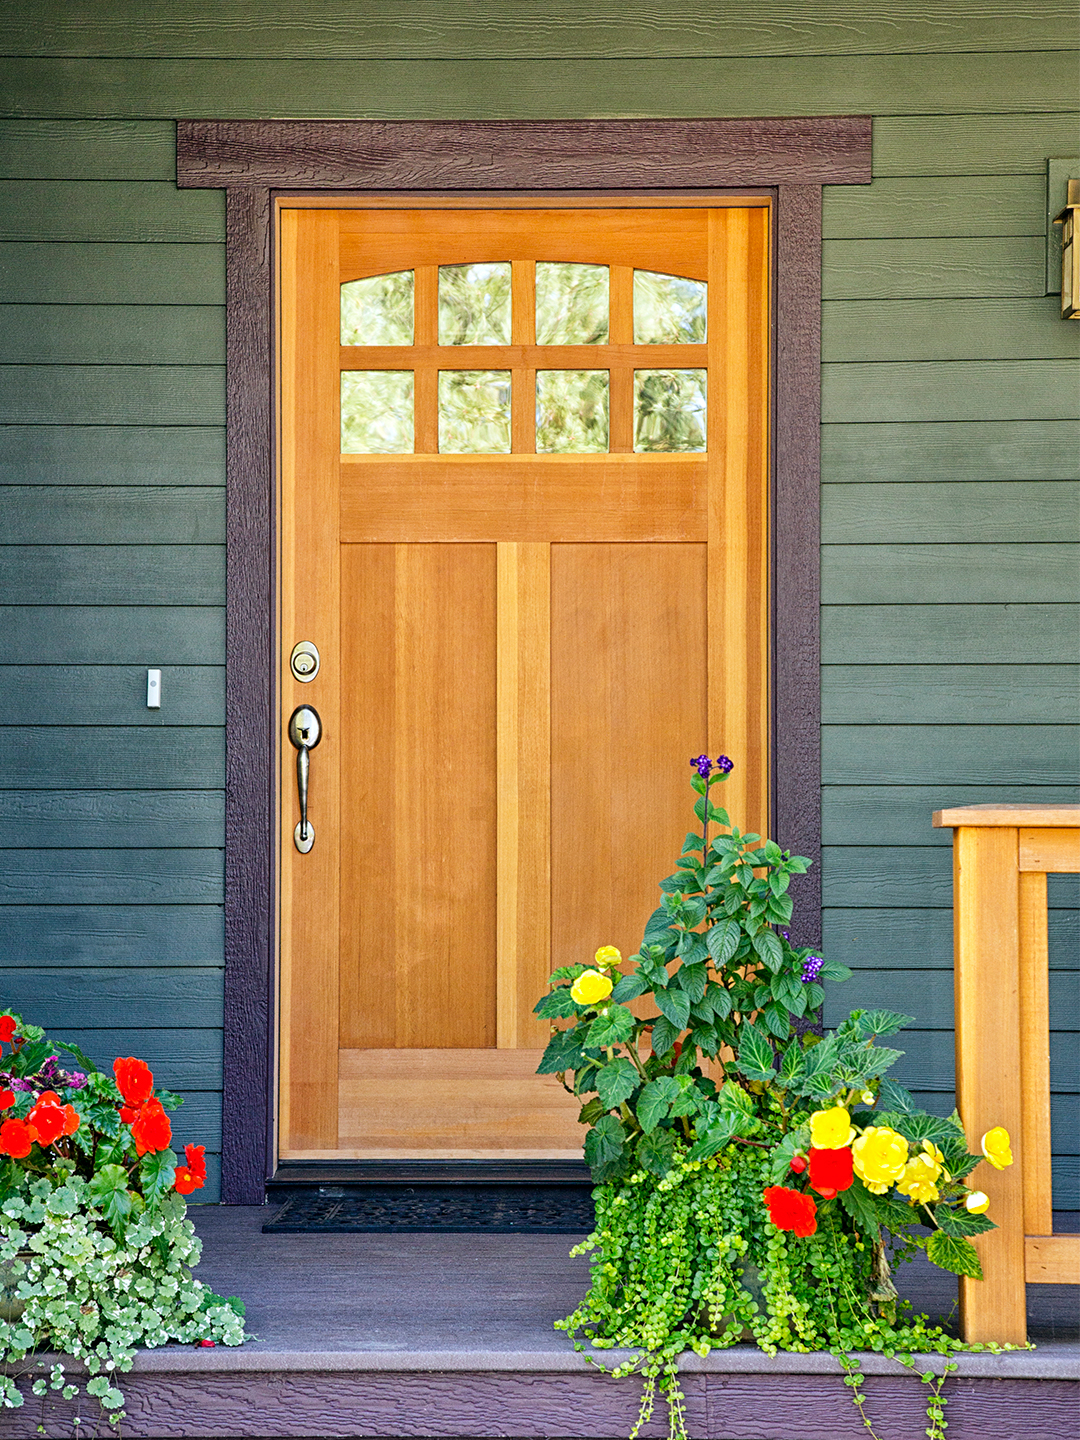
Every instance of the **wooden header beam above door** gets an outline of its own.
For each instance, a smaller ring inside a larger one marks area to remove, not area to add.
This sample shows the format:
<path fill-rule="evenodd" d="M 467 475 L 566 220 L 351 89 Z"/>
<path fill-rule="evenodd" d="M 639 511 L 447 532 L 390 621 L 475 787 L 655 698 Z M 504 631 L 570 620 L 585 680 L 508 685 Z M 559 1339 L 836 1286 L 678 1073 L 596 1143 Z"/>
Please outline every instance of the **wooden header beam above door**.
<path fill-rule="evenodd" d="M 522 121 L 178 121 L 177 182 L 180 187 L 227 190 L 227 598 L 224 1104 L 222 1198 L 226 1203 L 261 1204 L 273 1149 L 275 814 L 274 606 L 275 601 L 273 192 L 398 194 L 407 203 L 438 191 L 478 198 L 500 192 L 664 194 L 752 190 L 773 204 L 774 252 L 772 406 L 772 830 L 784 846 L 817 860 L 820 850 L 819 562 L 821 190 L 824 185 L 867 184 L 871 181 L 871 118 L 865 115 L 758 119 Z M 820 940 L 820 871 L 816 866 L 793 887 L 799 938 L 808 945 Z"/>

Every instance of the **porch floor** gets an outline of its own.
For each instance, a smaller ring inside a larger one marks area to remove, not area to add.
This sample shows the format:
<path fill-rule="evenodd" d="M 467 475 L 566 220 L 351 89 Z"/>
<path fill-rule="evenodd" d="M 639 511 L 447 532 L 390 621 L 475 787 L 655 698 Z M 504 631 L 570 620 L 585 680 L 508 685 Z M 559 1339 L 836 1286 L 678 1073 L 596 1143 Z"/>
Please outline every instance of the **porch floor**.
<path fill-rule="evenodd" d="M 244 1297 L 252 1341 L 238 1349 L 173 1347 L 141 1353 L 122 1383 L 127 1399 L 126 1437 L 479 1436 L 619 1437 L 627 1435 L 636 1417 L 641 1384 L 600 1375 L 551 1323 L 572 1310 L 587 1284 L 587 1261 L 567 1256 L 574 1237 L 538 1235 L 406 1234 L 262 1235 L 268 1207 L 205 1207 L 190 1212 L 205 1246 L 199 1276 L 219 1293 Z M 866 1434 L 831 1355 L 765 1355 L 749 1345 L 687 1358 L 682 1366 L 689 1434 L 721 1440 L 851 1440 Z M 950 1440 L 1056 1440 L 1076 1433 L 1080 1348 L 1075 1287 L 1029 1287 L 1035 1351 L 960 1356 L 958 1375 L 948 1382 Z M 864 1358 L 868 1410 L 883 1440 L 918 1440 L 925 1428 L 923 1387 L 886 1357 Z M 904 1289 L 934 1315 L 948 1314 L 956 1294 L 950 1278 L 929 1267 L 903 1271 Z M 41 1418 L 33 1402 L 20 1411 L 0 1412 L 0 1437 L 32 1436 Z M 49 1399 L 44 1434 L 71 1435 L 71 1419 L 81 1408 Z M 642 1437 L 666 1434 L 666 1407 L 660 1402 Z"/>

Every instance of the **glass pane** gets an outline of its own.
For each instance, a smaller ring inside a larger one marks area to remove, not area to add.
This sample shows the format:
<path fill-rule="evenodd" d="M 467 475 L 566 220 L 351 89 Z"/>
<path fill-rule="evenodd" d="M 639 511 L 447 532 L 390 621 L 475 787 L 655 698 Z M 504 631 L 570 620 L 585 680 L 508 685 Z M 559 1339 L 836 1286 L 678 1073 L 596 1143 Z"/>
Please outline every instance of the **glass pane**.
<path fill-rule="evenodd" d="M 412 453 L 414 446 L 413 373 L 409 371 L 344 371 L 341 375 L 341 450 L 345 453 L 373 454 Z"/>
<path fill-rule="evenodd" d="M 536 453 L 576 453 L 607 452 L 609 443 L 608 401 L 609 391 L 609 375 L 607 371 L 581 370 L 537 371 L 536 378 Z"/>
<path fill-rule="evenodd" d="M 439 452 L 456 454 L 509 453 L 511 448 L 510 418 L 511 376 L 510 371 L 444 371 L 439 373 Z"/>
<path fill-rule="evenodd" d="M 340 288 L 340 344 L 349 346 L 372 345 L 412 345 L 414 336 L 413 305 L 413 271 L 409 270 L 360 279 L 342 284 Z"/>
<path fill-rule="evenodd" d="M 509 262 L 490 263 L 439 267 L 439 345 L 509 344 L 511 336 L 511 266 Z"/>
<path fill-rule="evenodd" d="M 706 448 L 706 371 L 701 369 L 635 370 L 635 452 L 703 452 Z"/>
<path fill-rule="evenodd" d="M 707 283 L 656 272 L 634 271 L 634 341 L 640 344 L 702 343 L 706 340 Z"/>
<path fill-rule="evenodd" d="M 598 344 L 607 342 L 609 334 L 609 274 L 607 266 L 559 262 L 538 262 L 536 266 L 536 339 L 538 344 Z"/>

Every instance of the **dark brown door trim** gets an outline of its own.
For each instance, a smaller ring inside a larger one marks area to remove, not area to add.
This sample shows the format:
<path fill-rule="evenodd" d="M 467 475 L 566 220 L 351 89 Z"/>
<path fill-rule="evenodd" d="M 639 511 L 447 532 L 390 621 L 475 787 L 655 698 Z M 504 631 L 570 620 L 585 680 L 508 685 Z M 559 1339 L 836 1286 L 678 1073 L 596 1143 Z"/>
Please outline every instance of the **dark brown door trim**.
<path fill-rule="evenodd" d="M 871 119 L 864 116 L 684 121 L 260 122 L 179 121 L 176 171 L 179 186 L 227 190 L 227 611 L 224 1097 L 222 1199 L 228 1203 L 260 1204 L 272 1165 L 275 852 L 274 620 L 275 580 L 271 220 L 273 191 L 489 194 L 493 192 L 674 192 L 766 188 L 775 195 L 772 559 L 773 833 L 783 845 L 817 860 L 820 850 L 819 511 L 821 186 L 870 183 Z M 803 881 L 797 897 L 798 936 L 806 944 L 820 939 L 820 879 L 817 867 Z"/>

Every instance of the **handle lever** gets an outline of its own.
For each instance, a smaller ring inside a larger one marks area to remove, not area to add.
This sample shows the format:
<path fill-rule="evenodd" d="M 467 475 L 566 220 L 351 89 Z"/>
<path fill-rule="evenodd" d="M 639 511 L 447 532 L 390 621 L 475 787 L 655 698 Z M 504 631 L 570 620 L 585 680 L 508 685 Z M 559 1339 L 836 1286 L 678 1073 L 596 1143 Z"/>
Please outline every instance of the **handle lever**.
<path fill-rule="evenodd" d="M 310 769 L 310 752 L 321 742 L 322 728 L 320 717 L 313 707 L 304 705 L 295 709 L 288 723 L 288 738 L 297 750 L 297 783 L 301 818 L 294 831 L 294 842 L 298 851 L 307 854 L 314 844 L 314 828 L 308 820 L 308 793 Z"/>

